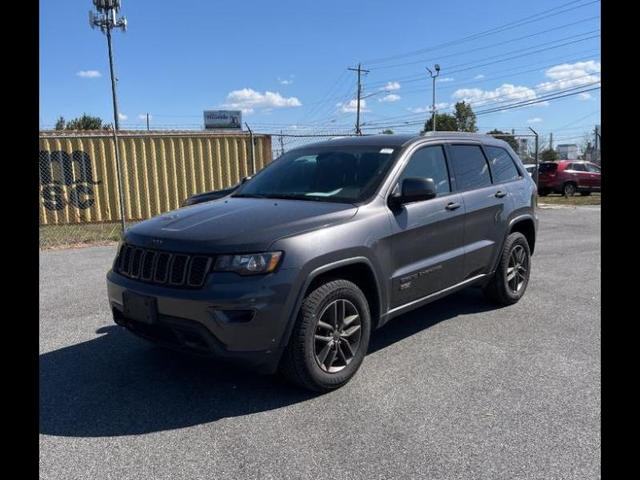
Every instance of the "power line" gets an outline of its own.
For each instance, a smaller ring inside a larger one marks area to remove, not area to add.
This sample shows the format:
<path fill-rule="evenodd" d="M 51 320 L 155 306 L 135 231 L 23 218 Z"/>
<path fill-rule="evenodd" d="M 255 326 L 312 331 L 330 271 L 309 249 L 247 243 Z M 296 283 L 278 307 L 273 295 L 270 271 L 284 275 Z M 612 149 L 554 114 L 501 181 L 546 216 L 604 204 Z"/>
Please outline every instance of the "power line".
<path fill-rule="evenodd" d="M 549 42 L 545 42 L 526 49 L 519 49 L 483 58 L 480 62 L 493 59 L 498 59 L 493 61 L 485 63 L 476 63 L 477 60 L 470 62 L 449 66 L 452 70 L 444 69 L 443 73 L 448 75 L 476 68 L 506 61 L 541 52 L 550 50 L 600 37 L 600 35 L 592 35 L 585 38 L 570 41 L 556 45 L 552 45 L 538 50 L 528 51 L 529 50 L 585 35 L 601 31 L 597 28 L 596 30 L 585 32 Z M 396 81 L 408 83 L 419 81 L 423 78 L 417 75 L 393 79 Z M 374 83 L 371 86 L 376 86 L 390 81 L 390 79 L 385 79 Z M 501 57 L 508 56 L 505 59 Z"/>
<path fill-rule="evenodd" d="M 383 66 L 375 68 L 376 71 L 380 70 L 410 65 L 427 63 L 431 63 L 435 61 L 442 61 L 443 58 L 448 58 L 471 53 L 477 51 L 486 50 L 498 46 L 502 46 L 506 43 L 511 43 L 561 29 L 596 19 L 601 18 L 598 16 L 593 16 L 588 18 L 573 22 L 561 25 L 545 30 L 519 37 L 505 40 L 492 44 L 445 55 L 440 55 L 437 59 L 433 58 L 429 59 L 421 59 L 414 61 Z"/>
<path fill-rule="evenodd" d="M 500 107 L 492 108 L 475 112 L 476 116 L 499 112 L 523 107 L 540 103 L 552 101 L 558 99 L 572 96 L 600 89 L 601 87 L 596 87 L 568 93 L 556 92 L 551 96 L 540 97 L 537 99 L 532 99 L 527 101 L 519 102 Z M 365 126 L 364 129 L 372 129 L 401 127 L 406 126 L 424 124 L 424 120 L 417 121 L 407 121 L 401 124 L 395 125 L 387 125 Z"/>
<path fill-rule="evenodd" d="M 505 94 L 489 99 L 481 99 L 477 101 L 472 101 L 466 103 L 471 106 L 482 105 L 494 105 L 508 102 L 516 100 L 509 94 Z M 549 92 L 547 95 L 551 95 L 572 90 L 599 83 L 599 78 L 597 81 L 574 86 Z M 568 81 L 565 79 L 560 79 L 553 82 L 547 82 L 547 84 L 530 90 L 532 91 L 534 95 L 551 87 L 556 84 Z M 413 118 L 422 117 L 425 112 L 417 112 L 412 115 L 401 115 L 386 117 L 387 121 L 392 119 L 403 118 Z M 572 78 L 571 80 L 578 80 L 582 78 L 595 76 L 595 74 L 586 74 L 581 76 Z M 442 110 L 448 111 L 452 111 L 454 107 L 450 106 Z M 375 122 L 370 122 L 366 125 L 375 125 Z M 535 97 L 529 100 L 531 100 L 544 97 Z"/>
<path fill-rule="evenodd" d="M 457 39 L 414 51 L 376 59 L 365 60 L 365 64 L 374 65 L 401 58 L 404 58 L 467 42 L 495 34 L 558 15 L 584 7 L 598 2 L 599 0 L 590 1 L 586 3 L 562 10 L 563 8 L 573 4 L 578 3 L 584 0 L 575 0 L 565 4 L 516 20 L 488 30 Z"/>

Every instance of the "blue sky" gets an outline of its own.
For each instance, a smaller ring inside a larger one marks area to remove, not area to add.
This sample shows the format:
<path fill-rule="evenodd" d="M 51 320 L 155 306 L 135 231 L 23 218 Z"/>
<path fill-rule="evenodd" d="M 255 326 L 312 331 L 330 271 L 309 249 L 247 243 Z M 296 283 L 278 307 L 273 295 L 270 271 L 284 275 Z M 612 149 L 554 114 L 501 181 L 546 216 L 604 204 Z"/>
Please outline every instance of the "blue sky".
<path fill-rule="evenodd" d="M 130 22 L 127 33 L 114 32 L 114 45 L 123 128 L 141 128 L 145 122 L 138 117 L 150 112 L 152 125 L 161 128 L 200 128 L 203 109 L 227 108 L 244 110 L 243 119 L 257 130 L 340 132 L 354 127 L 355 74 L 346 69 L 360 62 L 371 72 L 364 77 L 364 94 L 368 96 L 362 117 L 366 132 L 376 132 L 389 125 L 396 131 L 417 131 L 427 115 L 433 91 L 425 67 L 438 63 L 442 66 L 437 89 L 438 110 L 445 112 L 459 99 L 470 101 L 477 112 L 529 100 L 544 100 L 545 96 L 574 93 L 599 86 L 600 56 L 600 3 L 592 0 L 541 0 L 534 2 L 452 0 L 447 2 L 322 0 L 218 2 L 206 0 L 161 1 L 123 0 L 122 12 Z M 112 118 L 106 40 L 101 33 L 88 27 L 89 0 L 40 1 L 40 127 L 50 129 L 58 116 L 72 118 L 85 112 L 108 119 Z M 482 131 L 494 128 L 524 130 L 528 124 L 544 133 L 553 131 L 559 141 L 579 141 L 581 135 L 600 121 L 600 90 L 596 90 L 515 109 L 478 115 L 478 125 Z M 464 38 L 493 29 L 498 30 L 472 39 Z"/>

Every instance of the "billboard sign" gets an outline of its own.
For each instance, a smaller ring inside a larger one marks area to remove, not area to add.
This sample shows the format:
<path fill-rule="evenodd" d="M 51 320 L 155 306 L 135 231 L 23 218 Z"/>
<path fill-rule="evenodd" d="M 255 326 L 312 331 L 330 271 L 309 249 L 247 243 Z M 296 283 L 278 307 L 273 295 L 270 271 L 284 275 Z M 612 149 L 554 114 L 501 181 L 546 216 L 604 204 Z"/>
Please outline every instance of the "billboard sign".
<path fill-rule="evenodd" d="M 204 111 L 204 125 L 205 129 L 230 129 L 241 130 L 242 126 L 242 111 L 214 110 L 210 110 L 208 111 Z"/>

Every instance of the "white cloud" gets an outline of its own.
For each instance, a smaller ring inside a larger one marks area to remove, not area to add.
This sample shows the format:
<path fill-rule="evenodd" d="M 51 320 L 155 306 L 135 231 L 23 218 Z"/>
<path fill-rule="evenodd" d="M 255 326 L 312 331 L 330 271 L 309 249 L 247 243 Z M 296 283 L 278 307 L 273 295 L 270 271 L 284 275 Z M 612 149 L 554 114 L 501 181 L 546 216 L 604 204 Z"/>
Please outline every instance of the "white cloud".
<path fill-rule="evenodd" d="M 445 77 L 440 79 L 439 78 L 439 82 L 449 82 L 454 81 L 454 78 L 450 77 Z"/>
<path fill-rule="evenodd" d="M 118 113 L 118 116 L 119 120 L 127 120 L 128 118 L 128 116 L 127 115 L 122 113 Z"/>
<path fill-rule="evenodd" d="M 416 114 L 423 113 L 431 112 L 433 108 L 429 105 L 425 107 L 420 107 L 408 108 L 409 111 Z M 441 111 L 447 109 L 450 105 L 450 104 L 446 102 L 436 103 L 436 109 L 437 111 Z"/>
<path fill-rule="evenodd" d="M 501 101 L 506 105 L 510 102 L 516 102 L 539 99 L 539 96 L 558 90 L 589 84 L 600 80 L 599 75 L 601 67 L 600 62 L 590 60 L 583 62 L 579 62 L 571 64 L 560 64 L 545 70 L 545 76 L 550 80 L 537 84 L 534 88 L 506 83 L 492 90 L 485 90 L 478 88 L 465 88 L 456 90 L 453 94 L 452 98 L 472 103 L 474 107 Z M 588 100 L 591 96 L 587 92 L 580 94 L 579 99 Z M 549 105 L 548 100 L 531 105 L 545 106 Z M 474 79 L 484 78 L 484 74 L 478 74 Z"/>
<path fill-rule="evenodd" d="M 518 86 L 511 84 L 504 84 L 497 88 L 492 90 L 484 90 L 477 88 L 468 88 L 456 90 L 452 96 L 455 100 L 462 100 L 466 102 L 473 103 L 473 107 L 478 106 L 494 101 L 520 101 L 531 100 L 537 98 L 534 90 L 525 86 Z"/>
<path fill-rule="evenodd" d="M 401 98 L 399 95 L 395 94 L 389 94 L 383 97 L 378 100 L 380 102 L 394 102 L 400 100 Z"/>
<path fill-rule="evenodd" d="M 589 84 L 600 80 L 599 74 L 601 70 L 601 63 L 590 59 L 589 61 L 579 62 L 572 64 L 561 64 L 550 68 L 545 71 L 545 76 L 552 80 L 538 84 L 536 88 L 541 92 L 547 92 Z"/>
<path fill-rule="evenodd" d="M 396 81 L 390 81 L 380 90 L 391 91 L 399 90 L 401 87 L 400 83 Z"/>
<path fill-rule="evenodd" d="M 474 77 L 474 80 L 478 80 L 486 78 L 484 74 L 479 74 Z"/>
<path fill-rule="evenodd" d="M 290 85 L 294 83 L 293 79 L 293 75 L 291 75 L 290 74 L 289 79 L 283 79 L 279 77 L 278 78 L 278 83 L 285 86 Z"/>
<path fill-rule="evenodd" d="M 137 118 L 140 120 L 145 120 L 145 122 L 147 118 L 147 114 L 139 114 Z M 149 119 L 151 119 L 153 118 L 152 115 L 149 115 Z"/>
<path fill-rule="evenodd" d="M 527 123 L 530 124 L 535 123 L 539 123 L 543 121 L 543 119 L 539 117 L 535 117 L 527 120 Z"/>
<path fill-rule="evenodd" d="M 100 72 L 96 70 L 81 70 L 76 73 L 76 75 L 82 78 L 98 78 L 102 76 Z"/>
<path fill-rule="evenodd" d="M 249 114 L 254 112 L 256 108 L 268 109 L 279 108 L 298 107 L 302 105 L 298 98 L 294 97 L 283 97 L 280 93 L 267 91 L 263 93 L 248 88 L 238 90 L 234 90 L 227 95 L 226 102 L 222 106 L 226 108 L 237 109 L 242 110 L 243 113 Z"/>
<path fill-rule="evenodd" d="M 588 100 L 592 98 L 592 95 L 588 92 L 583 92 L 578 95 L 578 99 L 581 100 Z"/>
<path fill-rule="evenodd" d="M 357 100 L 355 99 L 350 100 L 350 101 L 342 103 L 337 103 L 336 105 L 340 110 L 341 112 L 346 113 L 357 112 Z M 360 112 L 366 112 L 371 111 L 366 108 L 366 99 L 361 99 L 360 104 Z"/>

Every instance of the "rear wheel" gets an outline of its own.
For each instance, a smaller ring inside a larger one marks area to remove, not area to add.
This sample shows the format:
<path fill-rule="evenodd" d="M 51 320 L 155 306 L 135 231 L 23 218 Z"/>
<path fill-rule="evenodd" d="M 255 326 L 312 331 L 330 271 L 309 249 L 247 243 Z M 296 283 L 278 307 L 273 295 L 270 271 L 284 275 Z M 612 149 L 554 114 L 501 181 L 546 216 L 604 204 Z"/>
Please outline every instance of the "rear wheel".
<path fill-rule="evenodd" d="M 340 279 L 327 282 L 317 288 L 305 297 L 295 326 L 281 363 L 280 370 L 285 377 L 298 385 L 311 390 L 325 392 L 341 387 L 353 377 L 363 361 L 368 347 L 371 325 L 371 320 L 367 299 L 359 288 L 352 282 Z"/>
<path fill-rule="evenodd" d="M 563 194 L 565 197 L 569 197 L 574 195 L 576 193 L 577 189 L 575 184 L 570 182 L 564 184 L 563 189 Z"/>
<path fill-rule="evenodd" d="M 525 236 L 518 232 L 514 232 L 507 237 L 499 263 L 493 277 L 484 289 L 485 296 L 494 302 L 501 305 L 510 305 L 518 302 L 525 292 L 528 284 L 530 273 L 530 249 Z"/>

